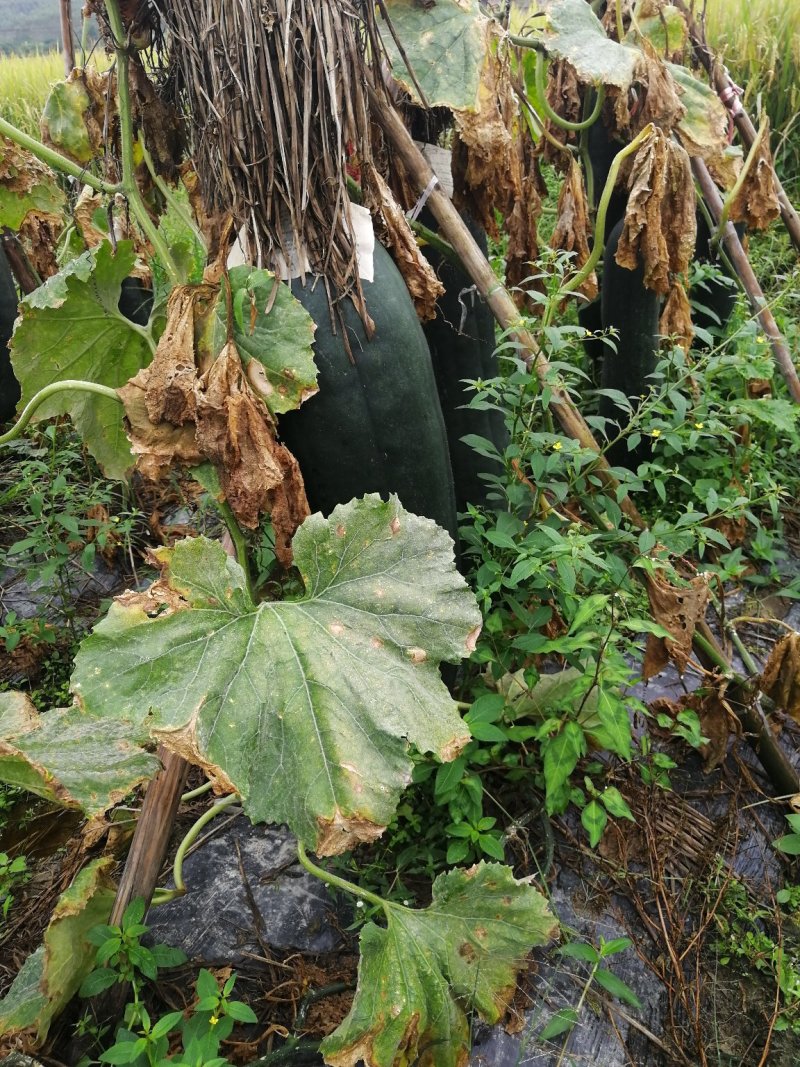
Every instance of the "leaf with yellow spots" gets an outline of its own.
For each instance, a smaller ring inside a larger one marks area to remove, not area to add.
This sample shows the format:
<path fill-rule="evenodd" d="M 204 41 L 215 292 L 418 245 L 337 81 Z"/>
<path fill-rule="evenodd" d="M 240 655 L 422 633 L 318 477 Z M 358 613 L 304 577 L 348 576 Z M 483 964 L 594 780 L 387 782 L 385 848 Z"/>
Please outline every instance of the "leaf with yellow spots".
<path fill-rule="evenodd" d="M 353 1067 L 362 1061 L 368 1067 L 390 1067 L 411 1062 L 426 1067 L 463 1067 L 469 1055 L 469 1028 L 464 1010 L 474 1010 L 485 1020 L 494 1024 L 502 1017 L 515 990 L 517 975 L 531 949 L 552 939 L 558 927 L 543 895 L 531 886 L 515 880 L 508 867 L 483 862 L 468 870 L 455 869 L 439 876 L 434 883 L 432 905 L 418 912 L 395 904 L 385 903 L 387 926 L 365 925 L 360 938 L 361 956 L 357 988 L 351 1012 L 335 1032 L 320 1047 L 326 1063 L 336 1067 Z"/>
<path fill-rule="evenodd" d="M 117 601 L 78 653 L 72 685 L 80 706 L 94 718 L 139 718 L 158 741 L 239 792 L 252 821 L 287 822 L 300 839 L 319 854 L 333 854 L 381 835 L 411 774 L 410 744 L 445 761 L 454 759 L 471 737 L 437 671 L 440 660 L 455 662 L 472 651 L 481 621 L 473 597 L 455 568 L 450 537 L 430 520 L 407 513 L 395 497 L 386 502 L 374 495 L 337 507 L 328 519 L 317 513 L 304 521 L 293 540 L 294 560 L 307 590 L 299 600 L 255 604 L 241 569 L 217 543 L 200 537 L 157 552 L 164 573 L 153 588 Z M 168 604 L 168 611 L 152 610 L 159 599 Z M 166 586 L 173 599 L 153 595 Z M 179 597 L 185 609 L 174 610 Z"/>

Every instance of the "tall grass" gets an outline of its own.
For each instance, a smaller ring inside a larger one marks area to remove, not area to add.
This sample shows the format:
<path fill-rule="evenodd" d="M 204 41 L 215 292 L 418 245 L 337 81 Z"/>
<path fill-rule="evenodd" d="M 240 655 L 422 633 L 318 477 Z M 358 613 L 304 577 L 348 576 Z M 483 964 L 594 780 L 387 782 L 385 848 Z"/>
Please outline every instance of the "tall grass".
<path fill-rule="evenodd" d="M 61 53 L 57 51 L 22 56 L 6 55 L 0 56 L 0 116 L 32 135 L 39 137 L 39 118 L 52 83 L 64 77 L 64 65 Z"/>
<path fill-rule="evenodd" d="M 763 110 L 769 115 L 773 131 L 772 142 L 778 168 L 792 184 L 800 184 L 800 0 L 708 0 L 706 25 L 708 42 L 723 58 L 734 80 L 745 89 L 744 104 L 757 126 Z"/>

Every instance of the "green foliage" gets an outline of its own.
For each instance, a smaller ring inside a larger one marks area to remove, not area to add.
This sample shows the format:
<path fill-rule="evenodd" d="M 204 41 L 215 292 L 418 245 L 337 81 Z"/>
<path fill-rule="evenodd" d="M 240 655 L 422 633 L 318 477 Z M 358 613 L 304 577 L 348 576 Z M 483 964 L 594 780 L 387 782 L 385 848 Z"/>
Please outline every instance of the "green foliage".
<path fill-rule="evenodd" d="M 244 1003 L 231 999 L 236 977 L 232 974 L 220 989 L 212 973 L 201 968 L 196 985 L 197 1000 L 187 1018 L 178 1010 L 153 1021 L 142 1000 L 148 983 L 156 984 L 160 969 L 174 967 L 186 961 L 185 953 L 164 945 L 145 947 L 140 941 L 149 928 L 142 922 L 145 910 L 143 901 L 135 900 L 126 908 L 119 926 L 99 925 L 90 930 L 89 939 L 96 948 L 95 960 L 98 965 L 85 979 L 79 992 L 82 997 L 93 997 L 119 983 L 130 983 L 133 1000 L 126 1006 L 123 1024 L 117 1032 L 114 1044 L 99 1055 L 99 1063 L 137 1067 L 223 1067 L 229 1062 L 218 1054 L 220 1043 L 229 1037 L 236 1022 L 253 1023 L 257 1021 L 255 1013 Z M 175 1037 L 180 1034 L 180 1049 L 175 1050 Z"/>
<path fill-rule="evenodd" d="M 18 856 L 12 859 L 4 852 L 0 852 L 0 931 L 12 906 L 14 899 L 13 892 L 24 884 L 29 878 L 28 866 L 25 856 Z"/>
<path fill-rule="evenodd" d="M 606 941 L 600 936 L 599 947 L 583 942 L 570 942 L 560 947 L 557 951 L 562 958 L 583 962 L 588 965 L 588 973 L 576 1006 L 562 1009 L 555 1013 L 539 1034 L 540 1039 L 549 1041 L 566 1034 L 564 1049 L 569 1035 L 579 1020 L 583 1006 L 591 988 L 595 984 L 616 999 L 637 1010 L 643 1010 L 639 999 L 626 983 L 602 964 L 610 957 L 632 947 L 632 942 L 627 936 Z"/>

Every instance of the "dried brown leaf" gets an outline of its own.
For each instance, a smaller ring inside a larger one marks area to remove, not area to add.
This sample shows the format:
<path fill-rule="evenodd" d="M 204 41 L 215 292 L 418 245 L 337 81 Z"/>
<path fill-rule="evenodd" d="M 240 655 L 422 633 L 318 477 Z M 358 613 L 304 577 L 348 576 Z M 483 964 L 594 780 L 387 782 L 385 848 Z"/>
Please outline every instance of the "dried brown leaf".
<path fill-rule="evenodd" d="M 576 122 L 582 119 L 582 105 L 580 82 L 574 66 L 566 60 L 559 60 L 550 64 L 546 85 L 546 99 L 553 111 L 567 121 Z M 570 154 L 559 148 L 556 144 L 568 144 L 576 141 L 578 135 L 555 125 L 551 120 L 547 120 L 548 127 L 555 140 L 544 139 L 541 145 L 541 153 L 544 160 L 552 163 L 557 170 L 563 173 L 568 169 L 573 158 Z"/>
<path fill-rule="evenodd" d="M 761 677 L 760 688 L 778 706 L 793 718 L 800 721 L 800 633 L 792 632 L 782 638 L 773 648 Z"/>
<path fill-rule="evenodd" d="M 217 295 L 217 290 L 210 286 L 185 285 L 173 288 L 168 301 L 166 326 L 158 344 L 154 358 L 147 372 L 147 386 L 146 405 L 150 421 L 155 424 L 165 421 L 178 426 L 195 420 L 195 384 L 197 374 L 195 356 L 195 311 L 205 312 Z"/>
<path fill-rule="evenodd" d="M 646 577 L 647 590 L 653 619 L 670 633 L 671 638 L 660 638 L 652 634 L 648 635 L 642 676 L 645 681 L 661 671 L 671 659 L 680 673 L 684 671 L 691 655 L 692 641 L 698 622 L 703 618 L 709 595 L 708 582 L 703 576 L 697 576 L 684 587 L 675 586 L 657 573 Z"/>
<path fill-rule="evenodd" d="M 551 246 L 557 250 L 563 250 L 576 253 L 573 262 L 574 270 L 580 270 L 589 259 L 592 230 L 582 168 L 577 160 L 572 158 L 559 197 L 557 211 L 558 218 L 551 240 Z M 597 274 L 593 271 L 585 280 L 579 290 L 590 301 L 595 299 L 598 294 Z"/>
<path fill-rule="evenodd" d="M 95 248 L 108 239 L 107 231 L 99 227 L 96 220 L 98 211 L 103 212 L 107 219 L 107 199 L 101 194 L 94 191 L 88 186 L 84 186 L 72 212 L 75 224 L 87 248 Z M 129 240 L 133 242 L 137 256 L 137 260 L 130 275 L 137 278 L 148 284 L 152 284 L 152 273 L 145 259 L 149 252 L 138 228 L 132 225 L 127 204 L 122 194 L 117 194 L 114 199 L 113 216 L 113 227 L 116 240 Z"/>
<path fill-rule="evenodd" d="M 362 166 L 362 179 L 368 187 L 373 207 L 373 217 L 377 217 L 383 241 L 391 251 L 394 260 L 403 277 L 407 288 L 414 302 L 418 317 L 423 321 L 436 319 L 436 302 L 444 293 L 444 287 L 433 268 L 421 252 L 404 213 L 394 197 L 388 185 L 374 166 L 370 164 Z"/>
<path fill-rule="evenodd" d="M 533 282 L 529 280 L 533 264 L 539 259 L 538 223 L 547 189 L 539 168 L 539 160 L 527 129 L 522 129 L 516 142 L 521 174 L 521 194 L 506 217 L 505 228 L 508 235 L 506 254 L 506 285 L 512 293 L 517 305 L 531 313 L 542 307 L 527 296 L 528 291 L 534 287 L 543 290 L 544 281 Z"/>
<path fill-rule="evenodd" d="M 131 443 L 131 450 L 137 457 L 136 468 L 147 481 L 157 482 L 164 478 L 175 464 L 196 465 L 202 462 L 203 457 L 197 446 L 193 422 L 177 427 L 165 421 L 154 423 L 149 420 L 146 404 L 146 395 L 149 379 L 149 368 L 140 371 L 117 391 L 124 405 L 126 430 Z"/>
<path fill-rule="evenodd" d="M 696 236 L 695 197 L 689 158 L 684 149 L 657 128 L 645 140 L 635 156 L 629 179 L 629 198 L 626 210 L 625 222 L 616 253 L 616 264 L 631 270 L 635 270 L 640 262 L 644 265 L 644 283 L 649 288 L 664 294 L 669 292 L 671 285 L 670 273 L 686 274 L 693 254 Z"/>
<path fill-rule="evenodd" d="M 492 236 L 498 236 L 495 210 L 508 217 L 522 193 L 522 178 L 519 157 L 514 148 L 517 131 L 517 107 L 507 63 L 495 52 L 490 51 L 479 88 L 476 111 L 454 111 L 455 131 L 452 166 L 454 185 L 454 204 L 460 210 L 465 211 Z"/>
<path fill-rule="evenodd" d="M 644 69 L 641 75 L 644 97 L 641 108 L 637 111 L 633 127 L 634 135 L 651 121 L 666 134 L 670 133 L 686 114 L 686 109 L 681 102 L 678 88 L 671 74 L 649 40 L 645 38 L 640 42 L 644 59 Z"/>
<path fill-rule="evenodd" d="M 59 216 L 34 212 L 29 212 L 21 224 L 17 234 L 29 262 L 41 279 L 45 280 L 58 272 L 60 268 L 57 256 L 58 241 L 63 229 L 63 219 Z"/>
<path fill-rule="evenodd" d="M 726 683 L 720 679 L 717 685 L 710 688 L 706 687 L 689 694 L 684 694 L 676 702 L 660 696 L 648 705 L 654 714 L 666 713 L 675 721 L 681 712 L 687 709 L 692 710 L 697 714 L 702 734 L 709 740 L 699 750 L 705 761 L 704 769 L 709 772 L 721 764 L 725 758 L 730 738 L 741 734 L 741 724 L 736 714 L 725 699 Z"/>
<path fill-rule="evenodd" d="M 662 336 L 673 338 L 688 353 L 694 336 L 691 312 L 691 308 L 685 288 L 680 278 L 675 275 L 660 317 L 659 331 Z"/>
<path fill-rule="evenodd" d="M 765 229 L 780 215 L 780 207 L 776 191 L 774 166 L 769 141 L 769 120 L 764 120 L 752 150 L 754 154 L 742 178 L 741 184 L 731 203 L 729 215 L 731 222 L 744 222 L 749 229 Z"/>

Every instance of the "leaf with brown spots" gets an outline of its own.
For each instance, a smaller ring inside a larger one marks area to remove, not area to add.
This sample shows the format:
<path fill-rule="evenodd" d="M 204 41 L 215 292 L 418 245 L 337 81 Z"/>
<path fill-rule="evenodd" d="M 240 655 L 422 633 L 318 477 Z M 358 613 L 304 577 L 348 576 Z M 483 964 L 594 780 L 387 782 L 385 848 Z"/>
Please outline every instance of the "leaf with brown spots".
<path fill-rule="evenodd" d="M 551 245 L 554 249 L 567 251 L 575 253 L 572 263 L 573 268 L 577 271 L 583 267 L 590 255 L 589 237 L 592 231 L 590 221 L 582 168 L 577 159 L 572 159 L 563 183 L 558 202 L 556 226 L 551 239 Z M 593 271 L 585 280 L 579 290 L 589 302 L 598 296 L 597 276 Z"/>
<path fill-rule="evenodd" d="M 640 261 L 644 266 L 644 285 L 660 293 L 667 294 L 671 286 L 671 273 L 686 274 L 694 251 L 696 235 L 695 196 L 689 157 L 683 149 L 657 128 L 645 140 L 635 155 L 629 179 L 629 196 L 624 223 L 615 258 L 619 266 L 635 271 Z"/>
<path fill-rule="evenodd" d="M 118 118 L 116 106 L 116 78 L 113 72 L 101 72 L 89 68 L 73 70 L 66 79 L 53 84 L 44 106 L 41 121 L 41 128 L 43 141 L 79 164 L 88 164 L 101 155 L 104 145 L 111 145 L 118 132 Z"/>
<path fill-rule="evenodd" d="M 653 634 L 648 635 L 642 676 L 645 681 L 661 671 L 671 660 L 681 674 L 685 670 L 690 658 L 693 638 L 698 622 L 703 618 L 709 595 L 708 583 L 704 577 L 697 576 L 685 586 L 675 586 L 657 573 L 646 577 L 647 590 L 653 619 L 671 633 L 671 638 L 658 637 Z"/>
<path fill-rule="evenodd" d="M 0 141 L 0 226 L 17 231 L 30 212 L 40 218 L 60 219 L 65 202 L 65 197 L 52 170 L 14 142 L 2 137 Z"/>
<path fill-rule="evenodd" d="M 765 119 L 759 131 L 755 142 L 749 154 L 741 180 L 730 205 L 729 217 L 732 222 L 744 222 L 749 229 L 766 229 L 780 214 L 780 207 L 775 186 L 776 180 L 769 140 L 769 120 Z"/>
<path fill-rule="evenodd" d="M 307 592 L 298 600 L 253 603 L 242 571 L 218 543 L 199 537 L 156 553 L 165 573 L 150 593 L 166 584 L 179 601 L 180 610 L 153 612 L 141 597 L 118 601 L 81 647 L 72 679 L 83 709 L 97 723 L 134 716 L 159 742 L 238 791 L 252 821 L 286 822 L 308 846 L 326 855 L 340 852 L 383 832 L 412 773 L 410 746 L 446 761 L 454 759 L 471 737 L 438 673 L 440 660 L 455 662 L 472 652 L 481 620 L 472 595 L 455 568 L 450 537 L 431 521 L 405 512 L 395 497 L 385 502 L 375 495 L 336 508 L 328 519 L 312 514 L 293 537 L 294 558 Z"/>
<path fill-rule="evenodd" d="M 760 688 L 779 707 L 792 717 L 800 721 L 800 633 L 794 632 L 783 637 L 773 648 L 761 677 Z"/>
<path fill-rule="evenodd" d="M 338 1029 L 323 1041 L 321 1050 L 327 1063 L 337 1067 L 353 1067 L 362 1062 L 368 1067 L 393 1067 L 401 1063 L 434 1064 L 438 1067 L 463 1067 L 469 1058 L 470 1032 L 464 1009 L 476 1011 L 482 1019 L 495 1024 L 502 1016 L 515 992 L 517 976 L 531 949 L 554 938 L 558 927 L 541 892 L 514 879 L 508 867 L 482 863 L 468 870 L 456 869 L 439 876 L 433 884 L 433 901 L 427 909 L 416 911 L 389 902 L 386 906 L 386 929 L 370 923 L 362 929 L 358 984 L 352 1009 Z"/>
<path fill-rule="evenodd" d="M 140 372 L 117 391 L 123 403 L 125 411 L 125 429 L 131 444 L 131 450 L 136 458 L 136 468 L 143 477 L 154 482 L 163 480 L 176 464 L 194 466 L 202 461 L 203 457 L 197 447 L 194 424 L 187 424 L 179 427 L 163 421 L 155 424 L 150 421 L 146 406 L 146 396 L 149 376 L 147 369 Z"/>

